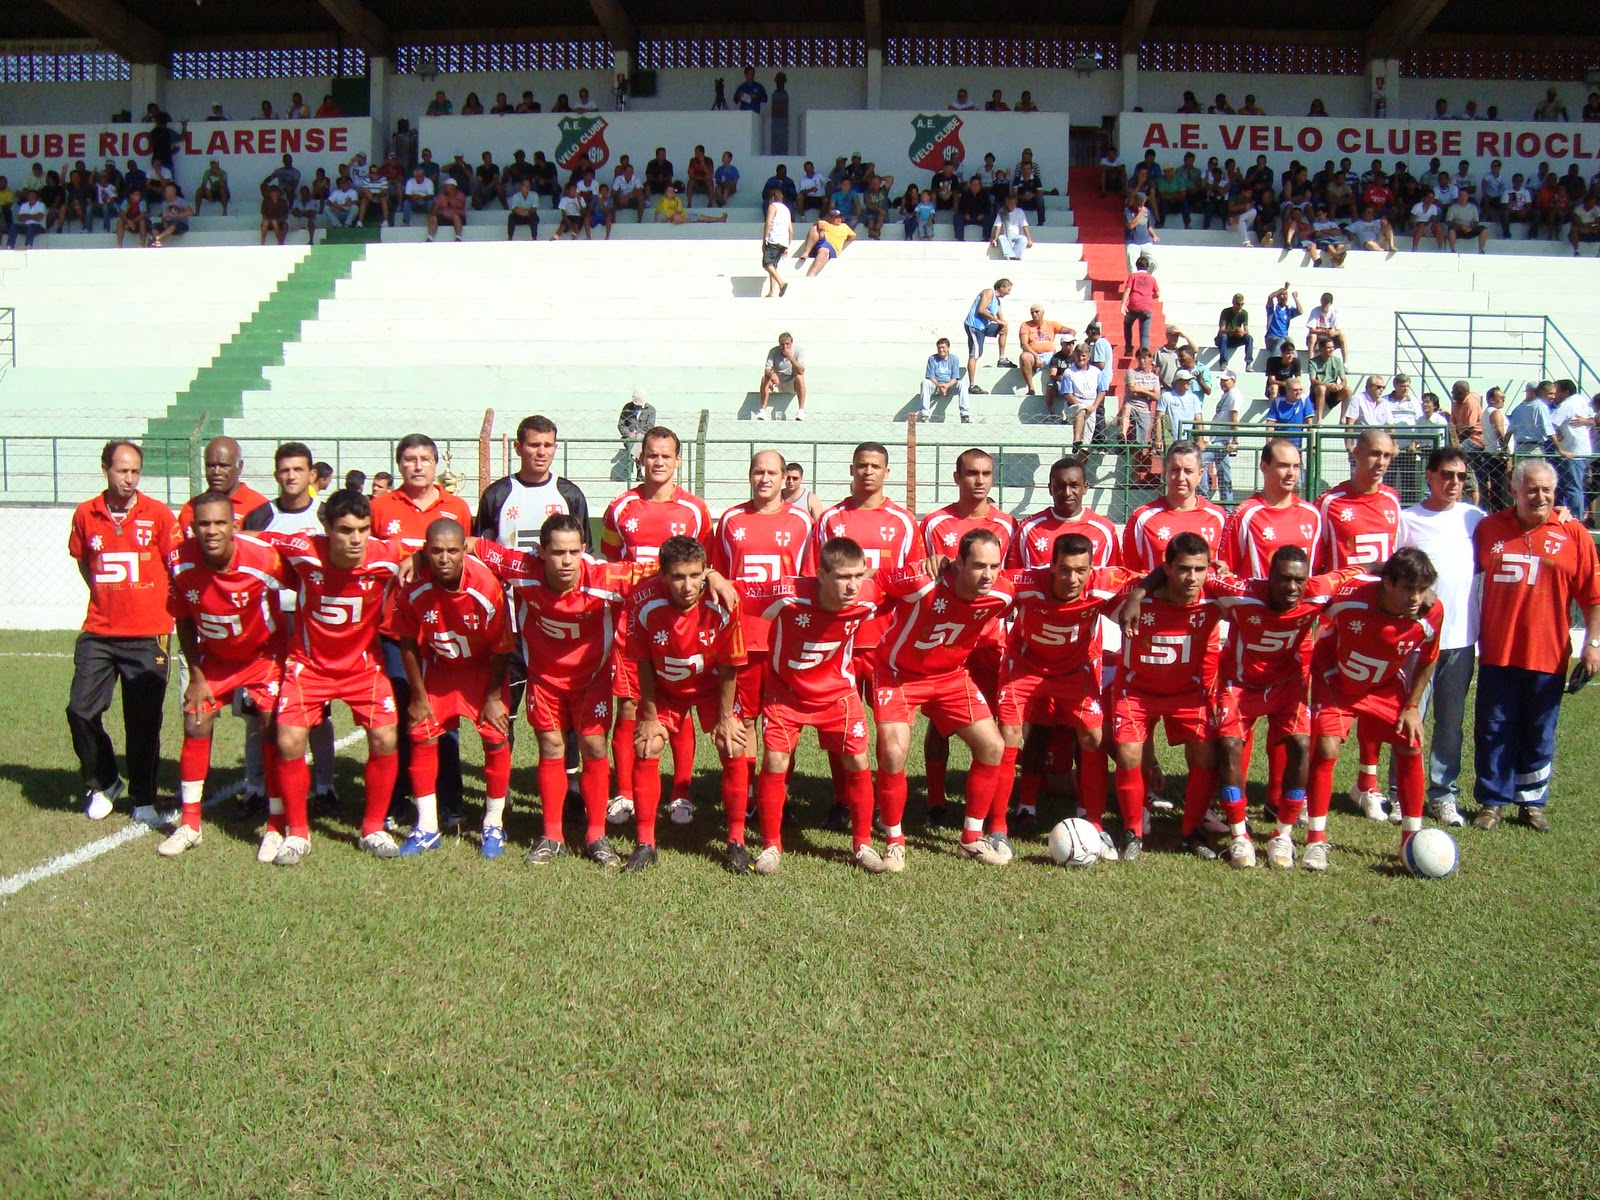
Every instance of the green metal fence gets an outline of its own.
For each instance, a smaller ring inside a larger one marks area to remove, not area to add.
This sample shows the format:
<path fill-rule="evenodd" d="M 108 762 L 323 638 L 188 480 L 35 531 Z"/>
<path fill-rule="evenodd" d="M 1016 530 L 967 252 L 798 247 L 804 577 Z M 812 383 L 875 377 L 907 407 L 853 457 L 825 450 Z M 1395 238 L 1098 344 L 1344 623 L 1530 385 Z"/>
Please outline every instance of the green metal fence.
<path fill-rule="evenodd" d="M 1404 312 L 1395 313 L 1395 371 L 1412 375 L 1419 391 L 1435 391 L 1445 403 L 1456 380 L 1466 380 L 1484 388 L 1497 383 L 1514 396 L 1522 383 L 1561 378 L 1572 379 L 1581 393 L 1591 396 L 1600 386 L 1600 373 L 1586 361 L 1563 331 L 1547 316 L 1532 314 Z"/>

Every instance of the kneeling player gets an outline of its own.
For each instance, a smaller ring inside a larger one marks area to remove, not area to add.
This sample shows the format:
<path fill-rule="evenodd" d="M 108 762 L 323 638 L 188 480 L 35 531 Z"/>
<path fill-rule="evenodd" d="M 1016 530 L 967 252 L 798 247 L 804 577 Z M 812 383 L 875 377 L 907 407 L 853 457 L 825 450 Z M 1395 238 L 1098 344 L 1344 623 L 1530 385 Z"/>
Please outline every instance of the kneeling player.
<path fill-rule="evenodd" d="M 912 722 L 921 707 L 941 736 L 959 736 L 972 749 L 961 843 L 964 852 L 986 865 L 1005 865 L 1011 858 L 1005 810 L 994 803 L 1000 794 L 1004 744 L 988 705 L 968 671 L 968 656 L 1015 600 L 1011 583 L 1001 576 L 1001 545 L 994 532 L 975 528 L 961 537 L 957 557 L 934 574 L 919 566 L 879 573 L 878 582 L 887 594 L 901 600 L 878 647 L 875 668 L 879 808 L 889 836 L 884 862 L 889 871 L 904 870 L 906 849 L 903 822 L 907 796 L 906 770 Z"/>
<path fill-rule="evenodd" d="M 819 550 L 816 577 L 788 577 L 771 584 L 740 584 L 746 602 L 771 623 L 768 636 L 770 655 L 763 699 L 765 751 L 755 793 L 763 848 L 753 864 L 757 874 L 774 875 L 781 865 L 781 826 L 793 753 L 803 728 L 815 728 L 821 749 L 841 757 L 857 865 L 872 875 L 885 871 L 885 863 L 870 844 L 873 796 L 864 709 L 852 667 L 855 631 L 878 611 L 882 594 L 869 579 L 864 549 L 849 537 L 829 539 Z"/>
<path fill-rule="evenodd" d="M 1143 747 L 1153 738 L 1155 724 L 1160 719 L 1170 745 L 1183 745 L 1188 772 L 1181 831 L 1184 847 L 1199 858 L 1216 859 L 1201 829 L 1216 780 L 1215 734 L 1203 678 L 1205 653 L 1213 630 L 1222 618 L 1221 608 L 1203 596 L 1211 565 L 1211 549 L 1199 534 L 1184 531 L 1172 539 L 1165 549 L 1164 577 L 1152 580 L 1149 595 L 1131 595 L 1122 612 L 1124 639 L 1121 668 L 1111 693 L 1113 755 L 1116 765 L 1116 792 L 1125 830 L 1119 851 L 1122 861 L 1133 861 L 1142 854 L 1146 785 L 1141 767 Z"/>
<path fill-rule="evenodd" d="M 504 846 L 504 812 L 511 770 L 508 670 L 512 639 L 501 585 L 487 566 L 466 556 L 466 533 L 454 518 L 439 518 L 427 527 L 422 553 L 427 570 L 394 597 L 393 628 L 411 695 L 407 716 L 412 750 L 410 768 L 418 820 L 398 852 L 409 857 L 438 848 L 443 843 L 438 823 L 439 738 L 458 727 L 463 716 L 474 722 L 483 744 L 486 799 L 482 846 L 484 857 L 498 857 Z"/>
<path fill-rule="evenodd" d="M 710 735 L 722 761 L 722 796 L 728 819 L 727 865 L 737 874 L 748 874 L 752 863 L 744 843 L 748 800 L 748 775 L 744 751 L 752 725 L 737 712 L 737 668 L 746 663 L 739 612 L 706 595 L 706 549 L 692 537 L 673 536 L 662 545 L 658 559 L 659 575 L 636 590 L 628 610 L 627 654 L 637 667 L 639 693 L 634 796 L 639 842 L 622 869 L 626 872 L 642 871 L 657 862 L 655 827 L 661 792 L 660 757 L 668 737 L 698 715 L 702 730 Z"/>
<path fill-rule="evenodd" d="M 283 630 L 271 589 L 289 586 L 292 577 L 275 549 L 251 536 L 235 534 L 232 504 L 227 494 L 211 491 L 191 501 L 193 534 L 169 558 L 170 585 L 169 606 L 191 672 L 183 699 L 184 742 L 180 763 L 181 824 L 157 849 L 164 856 L 175 856 L 201 843 L 201 803 L 208 774 L 216 714 L 229 705 L 236 689 L 243 689 L 261 713 L 270 714 L 275 707 L 284 650 Z M 263 761 L 270 807 L 269 834 L 258 857 L 270 863 L 282 841 L 284 819 L 276 752 L 265 738 Z"/>
<path fill-rule="evenodd" d="M 1333 772 L 1342 745 L 1353 723 L 1362 742 L 1389 743 L 1397 760 L 1397 786 L 1402 822 L 1401 849 L 1421 825 L 1425 793 L 1420 704 L 1437 663 L 1443 608 L 1431 592 L 1438 575 L 1427 555 L 1418 548 L 1404 548 L 1389 558 L 1378 577 L 1358 576 L 1338 589 L 1326 609 L 1323 632 L 1313 656 L 1311 729 L 1315 740 L 1308 791 L 1309 837 L 1302 863 L 1307 869 L 1325 870 L 1328 858 L 1326 824 L 1331 801 Z"/>

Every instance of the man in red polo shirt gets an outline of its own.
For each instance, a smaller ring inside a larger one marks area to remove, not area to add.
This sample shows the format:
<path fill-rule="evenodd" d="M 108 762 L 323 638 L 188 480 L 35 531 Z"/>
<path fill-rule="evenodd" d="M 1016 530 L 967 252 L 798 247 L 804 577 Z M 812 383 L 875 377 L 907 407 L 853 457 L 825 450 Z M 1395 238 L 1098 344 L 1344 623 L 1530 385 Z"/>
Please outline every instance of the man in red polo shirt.
<path fill-rule="evenodd" d="M 1515 507 L 1484 518 L 1473 534 L 1482 592 L 1475 730 L 1476 799 L 1481 807 L 1473 823 L 1481 831 L 1495 828 L 1506 805 L 1518 804 L 1524 822 L 1538 832 L 1549 831 L 1545 811 L 1553 765 L 1555 734 L 1571 651 L 1568 613 L 1575 602 L 1584 612 L 1585 628 L 1581 668 L 1590 675 L 1600 671 L 1600 565 L 1590 533 L 1577 519 L 1558 520 L 1553 512 L 1558 481 L 1553 466 L 1539 459 L 1520 462 L 1512 478 Z"/>
<path fill-rule="evenodd" d="M 209 441 L 204 450 L 203 460 L 207 491 L 225 494 L 231 502 L 236 530 L 240 528 L 245 517 L 267 502 L 264 496 L 243 482 L 241 478 L 244 462 L 242 451 L 237 441 L 231 437 L 221 436 Z M 178 526 L 184 538 L 191 536 L 193 521 L 193 500 L 185 503 L 178 516 Z"/>
<path fill-rule="evenodd" d="M 73 515 L 68 548 L 89 591 L 89 607 L 74 652 L 74 669 L 66 715 L 83 782 L 88 818 L 99 821 L 109 815 L 123 791 L 114 750 L 102 719 L 121 680 L 129 784 L 136 819 L 155 824 L 156 777 L 168 670 L 166 639 L 174 624 L 166 606 L 167 584 L 164 558 L 178 543 L 177 527 L 169 508 L 138 491 L 143 459 L 141 447 L 129 441 L 111 441 L 103 448 L 100 461 L 108 485 L 100 495 L 79 505 Z"/>

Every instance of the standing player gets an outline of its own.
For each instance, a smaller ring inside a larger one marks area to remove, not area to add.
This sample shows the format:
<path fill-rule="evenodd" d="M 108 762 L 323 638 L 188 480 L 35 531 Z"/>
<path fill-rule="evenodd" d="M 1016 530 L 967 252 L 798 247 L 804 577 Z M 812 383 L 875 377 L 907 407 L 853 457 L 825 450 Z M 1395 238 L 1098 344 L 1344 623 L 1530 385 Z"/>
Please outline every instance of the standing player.
<path fill-rule="evenodd" d="M 636 590 L 630 602 L 627 653 L 637 666 L 637 763 L 633 777 L 639 841 L 622 870 L 630 873 L 644 870 L 656 863 L 655 826 L 660 794 L 660 755 L 668 737 L 698 716 L 702 730 L 711 736 L 722 762 L 722 796 L 728 819 L 727 867 L 736 874 L 748 874 L 752 863 L 744 842 L 748 800 L 748 778 L 744 753 L 749 731 L 737 708 L 737 671 L 745 662 L 740 616 L 705 593 L 707 561 L 704 545 L 689 536 L 671 536 L 658 550 L 659 577 Z"/>
<path fill-rule="evenodd" d="M 235 512 L 225 491 L 208 491 L 185 505 L 191 519 L 191 535 L 170 555 L 169 609 L 176 621 L 178 638 L 190 667 L 183 698 L 184 740 L 180 761 L 181 824 L 157 847 L 161 856 L 176 856 L 201 843 L 201 804 L 209 771 L 215 715 L 233 700 L 236 690 L 248 693 L 256 712 L 270 714 L 275 706 L 281 677 L 286 628 L 271 591 L 292 586 L 292 576 L 276 549 L 250 535 L 234 535 Z M 270 863 L 282 841 L 284 819 L 281 806 L 269 816 L 270 831 L 257 857 Z M 268 794 L 280 798 L 275 748 L 265 751 L 263 768 Z"/>
<path fill-rule="evenodd" d="M 1322 518 L 1321 539 L 1315 559 L 1316 570 L 1324 572 L 1355 566 L 1375 569 L 1393 554 L 1403 509 L 1396 493 L 1384 484 L 1384 478 L 1396 454 L 1396 442 L 1388 432 L 1368 428 L 1358 435 L 1352 453 L 1351 479 L 1328 490 L 1317 502 Z M 1358 733 L 1358 776 L 1350 798 L 1370 820 L 1384 820 L 1387 800 L 1379 786 L 1378 775 L 1381 741 L 1360 741 Z M 1400 819 L 1400 807 L 1394 804 L 1387 815 L 1397 823 Z"/>
<path fill-rule="evenodd" d="M 1016 520 L 988 501 L 993 482 L 994 458 L 982 449 L 970 448 L 958 456 L 953 475 L 958 494 L 957 500 L 925 517 L 920 532 L 927 552 L 953 558 L 965 534 L 973 529 L 985 529 L 995 534 L 1002 547 L 1002 563 L 1010 552 L 1016 533 Z M 949 742 L 930 725 L 925 733 L 924 748 L 929 826 L 944 824 Z M 998 693 L 1000 666 L 1004 651 L 1004 628 L 996 623 L 989 639 L 976 647 L 967 667 L 991 708 Z"/>
<path fill-rule="evenodd" d="M 486 799 L 482 847 L 484 857 L 497 858 L 504 848 L 504 812 L 511 770 L 508 669 L 513 640 L 501 585 L 486 565 L 466 557 L 466 531 L 451 518 L 438 518 L 428 527 L 422 553 L 427 570 L 394 596 L 391 621 L 411 694 L 407 715 L 412 750 L 410 768 L 418 820 L 400 848 L 400 856 L 411 856 L 435 849 L 442 843 L 437 811 L 438 747 L 441 735 L 458 727 L 463 716 L 474 722 L 483 744 Z"/>
<path fill-rule="evenodd" d="M 1437 573 L 1424 552 L 1413 547 L 1397 551 L 1383 564 L 1380 577 L 1359 576 L 1339 588 L 1328 606 L 1313 661 L 1311 718 L 1314 745 L 1307 800 L 1310 831 L 1302 865 L 1309 870 L 1326 870 L 1328 859 L 1326 824 L 1331 801 L 1333 771 L 1342 745 L 1353 723 L 1362 742 L 1389 743 L 1398 759 L 1397 805 L 1401 811 L 1401 849 L 1421 824 L 1425 797 L 1420 701 L 1437 661 L 1443 606 L 1430 594 Z"/>
<path fill-rule="evenodd" d="M 101 466 L 108 485 L 100 495 L 79 504 L 72 517 L 68 548 L 89 591 L 89 605 L 74 651 L 74 667 L 66 716 L 85 791 L 87 817 L 97 821 L 109 816 L 123 791 L 113 747 L 102 722 L 121 679 L 128 779 L 135 819 L 155 824 L 156 779 L 169 663 L 165 640 L 174 626 L 166 604 L 167 576 L 162 564 L 180 536 L 169 508 L 138 491 L 144 457 L 138 444 L 127 441 L 110 441 L 101 452 Z"/>
<path fill-rule="evenodd" d="M 1131 570 L 1150 572 L 1164 564 L 1167 546 L 1181 533 L 1192 532 L 1201 538 L 1213 557 L 1219 555 L 1229 514 L 1198 494 L 1198 487 L 1201 476 L 1201 450 L 1193 441 L 1180 440 L 1172 443 L 1163 459 L 1164 494 L 1131 512 L 1123 529 L 1122 564 Z"/>
<path fill-rule="evenodd" d="M 1148 595 L 1130 597 L 1122 612 L 1124 642 L 1119 674 L 1107 693 L 1111 702 L 1112 750 L 1116 765 L 1116 793 L 1125 828 L 1120 857 L 1129 862 L 1142 854 L 1146 784 L 1141 766 L 1142 751 L 1152 745 L 1156 721 L 1162 721 L 1170 745 L 1183 745 L 1189 771 L 1181 829 L 1184 847 L 1199 858 L 1216 859 L 1201 830 L 1216 781 L 1214 736 L 1205 681 L 1205 661 L 1212 632 L 1223 617 L 1219 605 L 1205 599 L 1204 586 L 1213 562 L 1209 545 L 1199 533 L 1186 529 L 1166 541 L 1164 575 Z"/>
<path fill-rule="evenodd" d="M 520 551 L 532 552 L 539 547 L 542 525 L 551 516 L 563 513 L 578 519 L 585 549 L 590 545 L 587 501 L 581 489 L 569 480 L 554 474 L 553 465 L 558 449 L 558 429 L 554 422 L 540 414 L 524 418 L 518 425 L 514 447 L 519 460 L 518 470 L 491 483 L 481 497 L 472 531 L 477 536 Z"/>
<path fill-rule="evenodd" d="M 681 460 L 681 441 L 671 429 L 652 425 L 641 438 L 639 459 L 644 479 L 611 502 L 603 517 L 602 552 L 609 561 L 653 563 L 667 539 L 684 535 L 700 542 L 709 555 L 713 543 L 711 514 L 704 501 L 675 483 Z M 623 655 L 616 659 L 618 710 L 611 742 L 618 784 L 607 814 L 611 824 L 623 824 L 634 812 L 633 784 L 636 736 L 638 682 L 635 664 Z M 688 824 L 693 818 L 693 806 L 687 796 L 674 797 L 667 812 L 673 823 Z M 626 609 L 616 634 L 626 645 Z"/>
<path fill-rule="evenodd" d="M 851 489 L 848 497 L 826 509 L 815 525 L 807 562 L 814 567 L 823 544 L 835 538 L 848 538 L 861 547 L 869 572 L 899 569 L 926 556 L 914 514 L 886 496 L 884 489 L 890 473 L 888 450 L 878 442 L 863 442 L 854 449 L 850 466 Z M 863 623 L 856 634 L 851 671 L 868 705 L 875 706 L 874 661 L 881 637 L 890 617 L 883 609 Z M 829 753 L 834 797 L 848 797 L 848 784 L 840 756 Z M 849 820 L 848 806 L 837 799 L 828 820 L 830 827 L 845 829 Z"/>
<path fill-rule="evenodd" d="M 1092 545 L 1092 566 L 1096 568 L 1119 565 L 1121 555 L 1115 528 L 1111 521 L 1083 506 L 1087 485 L 1084 467 L 1077 458 L 1069 456 L 1058 460 L 1051 466 L 1049 478 L 1050 506 L 1018 523 L 1016 535 L 1011 544 L 1007 565 L 1014 568 L 1051 568 L 1054 564 L 1056 539 L 1063 534 L 1075 533 L 1087 537 Z"/>
<path fill-rule="evenodd" d="M 244 463 L 242 450 L 237 441 L 231 437 L 221 436 L 208 441 L 203 453 L 204 474 L 208 492 L 223 494 L 229 498 L 236 530 L 241 528 L 245 517 L 266 502 L 266 498 L 241 480 Z M 193 536 L 193 500 L 185 503 L 179 514 L 178 525 L 183 537 Z"/>
<path fill-rule="evenodd" d="M 761 772 L 756 780 L 756 800 L 762 848 L 752 867 L 758 875 L 775 875 L 781 864 L 781 827 L 792 757 L 804 727 L 814 728 L 822 749 L 841 758 L 852 830 L 854 862 L 870 875 L 887 870 L 884 861 L 871 846 L 873 793 L 864 710 L 852 667 L 854 635 L 883 602 L 881 591 L 870 580 L 864 552 L 852 539 L 840 538 L 826 542 L 817 556 L 816 575 L 741 585 L 745 605 L 762 606 L 762 616 L 768 621 L 771 654 L 763 703 L 765 749 Z"/>
<path fill-rule="evenodd" d="M 396 728 L 398 716 L 393 690 L 377 656 L 377 633 L 390 583 L 397 579 L 403 546 L 371 537 L 371 504 L 362 493 L 340 489 L 327 498 L 323 513 L 327 534 L 304 537 L 267 534 L 293 570 L 297 585 L 299 617 L 286 663 L 275 717 L 287 834 L 272 861 L 280 866 L 297 866 L 310 852 L 307 804 L 309 774 L 305 758 L 309 728 L 322 719 L 323 705 L 332 700 L 343 700 L 367 735 L 366 796 L 359 847 L 381 858 L 398 857 L 399 848 L 384 826 L 399 767 Z"/>
<path fill-rule="evenodd" d="M 967 667 L 973 649 L 990 636 L 990 628 L 1010 609 L 1015 599 L 1011 582 L 1001 577 L 1002 554 L 998 537 L 987 529 L 972 529 L 960 539 L 957 557 L 932 575 L 920 565 L 897 571 L 880 572 L 876 581 L 889 596 L 900 599 L 877 650 L 874 678 L 878 760 L 877 795 L 881 818 L 888 830 L 885 864 L 890 871 L 904 871 L 906 850 L 903 820 L 907 794 L 905 773 L 911 730 L 919 707 L 943 737 L 958 736 L 972 749 L 961 843 L 964 852 L 987 865 L 1005 865 L 1011 858 L 1004 808 L 996 808 L 1005 748 L 990 708 Z"/>

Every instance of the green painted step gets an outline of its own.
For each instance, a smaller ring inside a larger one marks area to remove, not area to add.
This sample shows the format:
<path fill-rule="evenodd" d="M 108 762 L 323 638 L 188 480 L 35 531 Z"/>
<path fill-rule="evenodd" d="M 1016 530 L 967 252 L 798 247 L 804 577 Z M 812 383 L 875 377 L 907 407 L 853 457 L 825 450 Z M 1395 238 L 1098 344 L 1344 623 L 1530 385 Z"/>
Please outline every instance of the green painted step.
<path fill-rule="evenodd" d="M 313 247 L 288 276 L 274 287 L 251 316 L 176 398 L 163 416 L 149 420 L 145 438 L 147 476 L 189 476 L 197 490 L 200 485 L 199 446 L 222 431 L 224 420 L 242 415 L 244 393 L 262 385 L 265 366 L 282 364 L 284 343 L 298 340 L 305 322 L 316 319 L 321 301 L 332 298 L 338 281 L 348 277 L 355 263 L 365 257 L 365 241 L 340 241 Z"/>

